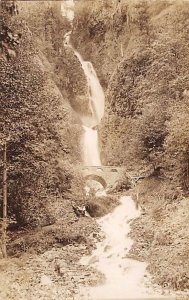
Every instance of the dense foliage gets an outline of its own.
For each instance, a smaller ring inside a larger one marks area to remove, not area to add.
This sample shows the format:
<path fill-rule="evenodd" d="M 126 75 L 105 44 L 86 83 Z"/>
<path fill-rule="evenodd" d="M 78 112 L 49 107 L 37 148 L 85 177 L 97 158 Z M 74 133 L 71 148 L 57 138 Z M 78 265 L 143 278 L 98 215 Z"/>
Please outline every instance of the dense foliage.
<path fill-rule="evenodd" d="M 62 95 L 52 77 L 46 54 L 38 43 L 36 31 L 44 30 L 37 21 L 41 19 L 36 17 L 35 30 L 31 31 L 23 17 L 30 15 L 27 13 L 10 14 L 5 5 L 2 11 L 2 27 L 1 35 L 5 38 L 1 45 L 1 50 L 2 54 L 0 62 L 1 86 L 0 110 L 1 142 L 1 150 L 3 150 L 3 145 L 5 140 L 7 141 L 8 185 L 9 216 L 15 216 L 19 225 L 23 225 L 30 224 L 31 226 L 48 224 L 54 222 L 54 212 L 52 208 L 62 196 L 67 197 L 72 189 L 74 180 L 80 174 L 72 166 L 80 161 L 79 140 L 81 130 L 76 117 L 68 103 Z M 56 48 L 54 44 L 46 43 L 47 53 L 50 47 L 56 53 Z M 51 21 L 51 29 L 53 30 L 53 19 L 49 12 L 47 21 Z M 13 44 L 12 40 L 15 36 L 19 42 Z M 14 53 L 14 55 L 6 55 L 10 53 Z M 1 153 L 1 164 L 2 162 L 2 151 Z M 48 10 L 44 11 L 47 15 Z"/>
<path fill-rule="evenodd" d="M 72 44 L 84 57 L 92 62 L 106 92 L 106 113 L 100 128 L 103 164 L 125 165 L 128 172 L 148 177 L 142 184 L 137 187 L 137 200 L 144 210 L 143 225 L 139 221 L 138 230 L 139 252 L 145 252 L 142 258 L 146 258 L 150 255 L 150 268 L 153 274 L 158 273 L 157 280 L 160 284 L 183 289 L 188 287 L 188 240 L 187 235 L 189 171 L 189 110 L 188 106 L 189 94 L 189 3 L 185 1 L 170 0 L 148 0 L 122 1 L 105 0 L 89 1 L 81 0 L 76 2 L 76 14 L 73 24 Z M 0 143 L 2 152 L 5 139 L 7 139 L 9 216 L 15 215 L 19 225 L 40 225 L 52 223 L 54 219 L 54 206 L 59 209 L 59 199 L 63 197 L 70 200 L 80 200 L 86 198 L 82 194 L 83 181 L 78 169 L 72 167 L 80 160 L 79 143 L 81 128 L 77 115 L 71 110 L 70 103 L 78 113 L 86 113 L 88 108 L 86 93 L 86 85 L 81 67 L 72 50 L 65 47 L 63 42 L 65 33 L 71 29 L 69 23 L 60 15 L 60 1 L 20 1 L 18 6 L 12 7 L 2 2 L 2 20 L 0 26 L 0 72 L 1 76 L 0 121 Z M 88 202 L 88 210 L 99 216 L 107 212 L 107 206 L 99 198 L 99 203 Z M 125 179 L 120 185 L 120 189 L 127 188 Z"/>
<path fill-rule="evenodd" d="M 139 219 L 138 246 L 139 252 L 144 250 L 146 257 L 150 255 L 150 268 L 153 274 L 155 273 L 159 283 L 163 284 L 167 278 L 166 284 L 175 288 L 188 288 L 188 281 L 185 276 L 188 266 L 188 257 L 186 253 L 188 246 L 188 241 L 183 229 L 186 221 L 182 220 L 184 203 L 186 211 L 185 220 L 189 217 L 188 212 L 188 198 L 189 176 L 189 113 L 188 109 L 189 91 L 189 77 L 188 73 L 189 63 L 189 5 L 187 1 L 170 0 L 154 1 L 146 0 L 126 1 L 97 0 L 95 4 L 90 6 L 89 1 L 78 2 L 75 23 L 75 30 L 73 40 L 81 53 L 94 64 L 102 84 L 106 92 L 106 105 L 105 116 L 100 126 L 103 164 L 124 165 L 127 171 L 135 175 L 143 175 L 147 178 L 144 184 L 145 188 L 139 185 L 136 189 L 139 202 L 146 213 L 146 217 L 141 217 L 143 224 Z M 171 243 L 166 244 L 168 231 Z M 168 226 L 175 228 L 172 232 L 168 230 Z M 79 39 L 74 39 L 79 32 Z M 154 224 L 150 229 L 149 224 Z M 144 241 L 142 246 L 140 240 Z M 179 243 L 178 247 L 173 247 Z"/>
<path fill-rule="evenodd" d="M 27 25 L 30 31 L 35 38 L 35 41 L 40 49 L 39 55 L 43 54 L 42 59 L 58 87 L 63 95 L 70 103 L 74 110 L 80 113 L 88 113 L 88 102 L 86 82 L 80 63 L 72 50 L 67 46 L 65 46 L 65 35 L 72 29 L 69 21 L 61 15 L 61 1 L 52 3 L 52 1 L 28 1 L 27 3 L 19 2 L 20 12 L 20 16 L 27 21 Z"/>
<path fill-rule="evenodd" d="M 98 0 L 91 11 L 87 1 L 77 4 L 75 24 L 75 34 L 81 30 L 80 38 L 75 41 L 76 46 L 94 63 L 102 83 L 106 89 L 106 114 L 101 127 L 102 153 L 105 164 L 115 164 L 127 166 L 128 171 L 153 175 L 166 176 L 186 190 L 188 178 L 188 145 L 187 138 L 188 134 L 187 113 L 188 91 L 188 71 L 189 53 L 188 33 L 189 29 L 188 14 L 188 3 L 176 1 L 136 1 L 132 2 L 126 1 L 106 1 Z M 96 47 L 90 48 L 84 40 L 93 43 Z M 99 67 L 103 64 L 103 68 Z"/>

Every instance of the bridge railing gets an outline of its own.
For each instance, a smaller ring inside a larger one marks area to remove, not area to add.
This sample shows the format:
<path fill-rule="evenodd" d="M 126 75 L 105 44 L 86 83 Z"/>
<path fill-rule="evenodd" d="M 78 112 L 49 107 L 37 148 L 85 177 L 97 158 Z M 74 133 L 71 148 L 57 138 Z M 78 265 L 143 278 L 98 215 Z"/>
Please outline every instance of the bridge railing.
<path fill-rule="evenodd" d="M 105 170 L 112 170 L 110 169 L 115 170 L 122 170 L 126 169 L 124 167 L 112 166 L 84 166 L 83 165 L 82 170 L 86 170 L 88 169 L 93 170 L 91 169 L 98 170 L 98 169 Z"/>

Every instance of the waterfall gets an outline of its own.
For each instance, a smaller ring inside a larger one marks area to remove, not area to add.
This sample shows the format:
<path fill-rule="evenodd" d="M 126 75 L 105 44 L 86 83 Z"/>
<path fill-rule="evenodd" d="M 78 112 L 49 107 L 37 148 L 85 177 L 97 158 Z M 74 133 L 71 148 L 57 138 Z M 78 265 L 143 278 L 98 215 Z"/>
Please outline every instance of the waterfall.
<path fill-rule="evenodd" d="M 89 103 L 91 109 L 92 115 L 92 126 L 95 126 L 99 124 L 104 114 L 104 92 L 101 86 L 98 78 L 93 66 L 91 62 L 87 61 L 84 61 L 82 57 L 78 52 L 74 50 L 75 55 L 77 56 L 81 64 L 83 70 L 86 77 L 88 87 L 88 91 Z"/>
<path fill-rule="evenodd" d="M 92 300 L 129 299 L 166 299 L 162 294 L 162 290 L 150 284 L 150 276 L 146 269 L 148 264 L 129 258 L 128 254 L 133 244 L 133 241 L 129 235 L 131 229 L 130 225 L 131 221 L 140 216 L 141 212 L 140 209 L 137 209 L 135 204 L 131 197 L 123 196 L 120 200 L 120 205 L 111 213 L 101 218 L 97 221 L 100 226 L 105 238 L 96 245 L 97 246 L 90 256 L 85 256 L 79 262 L 84 265 L 89 265 L 104 274 L 106 279 L 102 284 L 94 286 L 82 287 L 80 289 L 80 300 L 84 300 L 88 299 Z"/>
<path fill-rule="evenodd" d="M 101 165 L 101 163 L 99 151 L 98 138 L 98 134 L 97 130 L 94 130 L 88 127 L 84 126 L 83 125 L 84 130 L 85 130 L 83 139 L 84 157 L 84 165 L 89 166 L 96 166 Z"/>
<path fill-rule="evenodd" d="M 61 12 L 63 16 L 67 18 L 70 22 L 72 22 L 74 18 L 74 0 L 65 0 L 67 1 L 62 1 L 61 4 Z"/>
<path fill-rule="evenodd" d="M 91 112 L 91 116 L 79 115 L 82 122 L 84 131 L 82 142 L 83 153 L 84 159 L 84 165 L 91 166 L 97 166 L 101 165 L 99 145 L 98 131 L 94 127 L 99 124 L 104 114 L 104 101 L 105 99 L 104 92 L 101 86 L 97 75 L 92 63 L 83 59 L 79 52 L 74 49 L 70 43 L 70 39 L 71 31 L 65 34 L 64 45 L 70 47 L 79 61 L 83 70 L 85 76 L 88 89 L 89 108 Z M 62 15 L 68 18 L 68 20 L 72 23 L 74 16 L 74 0 L 70 0 L 68 1 L 63 1 L 62 6 L 61 4 Z"/>
<path fill-rule="evenodd" d="M 163 299 L 162 291 L 149 286 L 150 280 L 149 274 L 146 270 L 148 264 L 129 258 L 129 252 L 132 246 L 133 242 L 129 235 L 131 229 L 130 225 L 130 221 L 140 216 L 140 210 L 136 206 L 132 198 L 124 196 L 120 200 L 120 205 L 111 213 L 97 220 L 105 238 L 97 244 L 97 246 L 90 256 L 83 257 L 80 261 L 81 264 L 92 267 L 105 275 L 105 281 L 101 285 L 95 286 L 84 287 L 79 290 L 78 300 L 94 299 L 140 299 L 151 299 L 149 298 Z M 83 124 L 83 128 L 84 132 L 82 142 L 83 146 L 84 162 L 85 166 L 97 166 L 101 165 L 99 147 L 98 132 L 94 127 L 99 124 L 104 114 L 104 93 L 96 73 L 93 66 L 90 61 L 85 61 L 80 54 L 74 49 L 70 43 L 70 39 L 71 31 L 65 35 L 64 45 L 70 47 L 78 59 L 85 75 L 88 92 L 89 107 L 91 111 L 91 116 L 79 116 Z M 64 5 L 63 10 L 63 15 L 67 17 L 72 22 L 74 14 L 70 13 L 70 6 L 73 12 L 73 1 L 67 1 L 72 3 L 69 7 Z M 97 196 L 107 195 L 105 190 L 99 189 L 96 193 Z M 94 188 L 94 185 L 85 185 L 86 193 L 89 193 L 91 187 Z"/>
<path fill-rule="evenodd" d="M 91 117 L 80 116 L 83 123 L 84 133 L 83 141 L 84 157 L 84 165 L 91 166 L 96 166 L 101 165 L 99 146 L 98 132 L 96 129 L 90 128 L 99 124 L 104 114 L 104 93 L 96 73 L 93 66 L 91 62 L 87 61 L 84 61 L 82 57 L 78 52 L 74 50 L 75 55 L 77 56 L 80 62 L 85 75 L 88 87 L 88 91 L 89 107 L 92 113 Z"/>

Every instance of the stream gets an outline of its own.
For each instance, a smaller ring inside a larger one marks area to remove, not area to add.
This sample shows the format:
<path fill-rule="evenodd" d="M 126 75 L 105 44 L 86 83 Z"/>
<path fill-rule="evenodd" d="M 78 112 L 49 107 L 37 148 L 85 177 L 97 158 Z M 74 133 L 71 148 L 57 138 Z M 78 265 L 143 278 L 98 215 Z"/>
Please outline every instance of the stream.
<path fill-rule="evenodd" d="M 149 276 L 146 271 L 147 265 L 146 263 L 128 258 L 128 254 L 132 246 L 133 242 L 129 236 L 130 228 L 130 224 L 132 220 L 140 216 L 140 209 L 136 209 L 135 203 L 130 196 L 120 198 L 120 205 L 111 213 L 97 220 L 105 237 L 104 240 L 98 243 L 96 248 L 91 255 L 81 259 L 80 264 L 90 266 L 104 274 L 105 278 L 105 282 L 95 287 L 86 287 L 80 288 L 80 299 L 86 300 L 89 299 L 101 300 L 106 299 L 134 299 L 165 298 L 157 288 L 152 287 L 149 281 Z M 80 63 L 86 79 L 86 84 L 88 88 L 88 102 L 91 113 L 91 116 L 80 116 L 83 126 L 83 137 L 82 141 L 83 157 L 83 162 L 84 166 L 100 166 L 101 162 L 99 146 L 98 131 L 98 126 L 104 114 L 104 92 L 101 86 L 93 66 L 91 62 L 84 60 L 78 51 L 73 48 L 70 42 L 70 38 L 72 30 L 65 35 L 64 46 L 70 48 L 78 59 Z M 68 19 L 72 25 L 74 17 L 74 0 L 63 1 L 62 10 L 62 15 Z M 107 193 L 104 189 L 104 195 Z"/>
<path fill-rule="evenodd" d="M 90 299 L 100 300 L 111 299 L 151 299 L 155 298 L 161 299 L 165 299 L 161 292 L 157 287 L 153 287 L 149 281 L 149 275 L 146 270 L 147 264 L 136 260 L 130 259 L 128 255 L 134 241 L 129 236 L 130 228 L 130 224 L 132 220 L 140 216 L 140 209 L 136 209 L 135 203 L 131 197 L 123 196 L 120 200 L 120 205 L 111 213 L 99 219 L 98 222 L 105 237 L 103 241 L 98 243 L 96 248 L 90 256 L 83 257 L 80 262 L 80 264 L 91 266 L 105 275 L 105 282 L 95 287 L 91 287 L 81 288 L 81 299 L 85 300 Z"/>

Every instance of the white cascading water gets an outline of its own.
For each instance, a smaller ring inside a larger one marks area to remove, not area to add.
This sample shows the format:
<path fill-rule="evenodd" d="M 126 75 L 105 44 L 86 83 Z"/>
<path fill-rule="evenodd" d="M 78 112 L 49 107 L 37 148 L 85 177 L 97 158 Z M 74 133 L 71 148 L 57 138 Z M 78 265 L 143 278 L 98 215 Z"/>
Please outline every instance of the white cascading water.
<path fill-rule="evenodd" d="M 94 130 L 88 127 L 84 126 L 83 126 L 85 133 L 84 131 L 83 141 L 82 145 L 83 143 L 84 165 L 87 166 L 97 166 L 101 165 L 101 163 L 99 151 L 98 138 L 98 134 L 97 130 Z"/>
<path fill-rule="evenodd" d="M 74 49 L 70 43 L 70 39 L 71 31 L 65 35 L 64 44 L 72 49 L 77 57 L 81 65 L 85 75 L 88 88 L 88 92 L 89 108 L 91 112 L 91 116 L 79 115 L 83 125 L 84 132 L 82 142 L 83 140 L 83 160 L 85 166 L 97 166 L 101 165 L 99 146 L 98 131 L 94 127 L 99 124 L 104 114 L 104 98 L 105 100 L 104 92 L 101 86 L 98 78 L 93 66 L 91 62 L 83 60 L 82 56 Z M 63 16 L 67 17 L 71 24 L 74 18 L 74 0 L 70 0 L 68 1 L 63 1 L 61 8 Z"/>
<path fill-rule="evenodd" d="M 72 22 L 74 18 L 74 0 L 68 0 L 64 1 L 64 0 L 61 3 L 61 10 L 62 16 L 66 17 L 70 22 Z"/>
<path fill-rule="evenodd" d="M 88 87 L 88 91 L 89 103 L 92 114 L 90 127 L 95 126 L 99 124 L 104 114 L 104 92 L 101 86 L 98 78 L 93 66 L 91 62 L 87 61 L 84 61 L 80 54 L 76 51 L 74 51 L 80 62 L 87 80 Z"/>
<path fill-rule="evenodd" d="M 100 84 L 99 80 L 92 64 L 88 61 L 84 61 L 80 54 L 74 49 L 74 52 L 80 62 L 85 75 L 87 81 L 88 89 L 89 107 L 91 111 L 91 117 L 81 115 L 80 117 L 82 121 L 84 130 L 83 142 L 84 166 L 100 166 L 101 164 L 99 146 L 98 131 L 92 128 L 99 124 L 104 114 L 104 92 Z"/>
<path fill-rule="evenodd" d="M 86 287 L 80 289 L 80 300 L 91 300 L 130 299 L 153 299 L 151 298 L 161 299 L 166 298 L 161 295 L 161 291 L 156 289 L 156 291 L 152 288 L 146 278 L 147 275 L 146 270 L 147 264 L 139 261 L 128 258 L 128 254 L 132 246 L 133 242 L 129 236 L 130 228 L 130 221 L 140 216 L 140 210 L 136 209 L 135 204 L 131 197 L 121 197 L 120 201 L 121 203 L 113 212 L 101 218 L 97 221 L 105 235 L 105 239 L 97 244 L 97 248 L 93 251 L 92 255 L 82 258 L 80 262 L 84 265 L 90 265 L 105 275 L 106 280 L 104 284 L 93 287 L 86 288 Z"/>
<path fill-rule="evenodd" d="M 80 290 L 80 294 L 77 299 L 87 300 L 90 299 L 100 300 L 111 299 L 136 299 L 163 298 L 161 293 L 146 287 L 145 281 L 146 275 L 146 264 L 138 261 L 134 260 L 128 258 L 128 253 L 131 248 L 133 241 L 129 238 L 130 226 L 130 221 L 139 216 L 140 212 L 136 207 L 134 201 L 129 197 L 122 197 L 120 206 L 115 209 L 114 212 L 98 220 L 100 226 L 106 238 L 101 242 L 97 244 L 97 248 L 93 252 L 91 256 L 83 257 L 80 263 L 92 266 L 104 274 L 106 279 L 104 284 L 94 287 L 84 287 Z M 84 133 L 83 139 L 84 157 L 84 164 L 90 166 L 96 166 L 101 165 L 98 141 L 98 131 L 92 128 L 99 123 L 104 113 L 104 93 L 92 64 L 88 61 L 84 61 L 80 54 L 74 49 L 69 42 L 71 31 L 65 35 L 65 45 L 70 47 L 74 52 L 80 62 L 84 72 L 88 86 L 89 107 L 91 110 L 92 118 L 80 116 L 83 123 Z M 63 1 L 62 10 L 62 14 L 68 18 L 72 23 L 74 16 L 74 0 Z"/>

